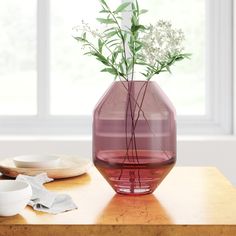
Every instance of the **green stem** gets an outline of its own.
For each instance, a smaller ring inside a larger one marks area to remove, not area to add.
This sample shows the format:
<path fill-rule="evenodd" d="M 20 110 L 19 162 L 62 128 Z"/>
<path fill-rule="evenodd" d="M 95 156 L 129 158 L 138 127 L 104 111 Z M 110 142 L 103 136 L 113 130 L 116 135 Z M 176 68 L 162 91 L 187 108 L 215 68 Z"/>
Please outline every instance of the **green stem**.
<path fill-rule="evenodd" d="M 125 39 L 123 33 L 122 35 L 122 30 L 119 23 L 116 18 L 114 14 L 106 4 L 107 9 L 111 15 L 115 22 L 119 30 L 118 32 L 120 35 L 122 42 L 123 50 L 123 54 L 124 62 L 126 67 L 126 71 L 127 81 L 128 79 L 128 66 L 127 62 L 126 49 Z"/>
<path fill-rule="evenodd" d="M 84 39 L 84 41 L 88 44 L 89 44 L 90 47 L 95 51 L 97 52 L 95 53 L 101 54 L 99 55 L 103 56 L 92 43 L 91 44 L 88 40 Z M 107 62 L 109 65 L 111 67 L 118 72 L 119 76 L 120 76 L 126 80 L 127 80 L 124 76 L 120 75 L 123 74 L 116 68 L 115 68 L 113 64 L 108 61 L 110 60 L 107 60 Z"/>
<path fill-rule="evenodd" d="M 100 39 L 104 44 L 107 49 L 111 54 L 112 56 L 113 53 L 110 48 L 106 45 L 105 41 L 101 38 Z M 124 76 L 120 76 L 123 78 L 127 81 L 128 81 L 128 75 L 127 78 Z M 119 71 L 119 73 L 120 73 L 120 72 Z"/>

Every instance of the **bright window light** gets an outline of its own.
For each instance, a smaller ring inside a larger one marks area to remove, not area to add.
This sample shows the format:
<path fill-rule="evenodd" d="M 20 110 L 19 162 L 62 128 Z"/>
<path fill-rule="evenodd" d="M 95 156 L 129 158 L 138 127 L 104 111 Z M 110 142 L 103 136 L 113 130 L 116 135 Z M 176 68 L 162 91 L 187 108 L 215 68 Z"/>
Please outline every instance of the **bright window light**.
<path fill-rule="evenodd" d="M 37 91 L 36 85 L 37 81 L 36 76 L 36 0 L 0 0 L 0 27 L 1 31 L 0 42 L 0 115 L 35 115 L 37 112 L 37 107 L 36 103 Z"/>

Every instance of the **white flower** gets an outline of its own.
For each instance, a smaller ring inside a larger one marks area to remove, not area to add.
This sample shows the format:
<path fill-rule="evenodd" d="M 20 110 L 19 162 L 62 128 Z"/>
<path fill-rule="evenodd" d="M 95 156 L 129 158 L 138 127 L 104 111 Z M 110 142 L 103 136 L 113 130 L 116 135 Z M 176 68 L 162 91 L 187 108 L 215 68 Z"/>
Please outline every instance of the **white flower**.
<path fill-rule="evenodd" d="M 73 36 L 77 36 L 78 33 L 82 34 L 81 33 L 81 32 L 83 33 L 87 33 L 91 34 L 94 38 L 102 38 L 102 34 L 100 33 L 98 29 L 95 29 L 95 30 L 90 27 L 88 23 L 87 23 L 82 20 L 82 24 L 73 28 L 72 31 L 73 29 Z"/>
<path fill-rule="evenodd" d="M 160 20 L 154 25 L 150 25 L 146 31 L 144 33 L 141 40 L 144 45 L 142 49 L 141 53 L 144 58 L 143 59 L 150 64 L 154 65 L 155 63 L 159 62 L 163 62 L 167 60 L 170 54 L 171 55 L 172 55 L 181 53 L 184 49 L 183 44 L 184 38 L 185 40 L 184 33 L 179 29 L 173 29 L 171 23 L 167 21 Z"/>

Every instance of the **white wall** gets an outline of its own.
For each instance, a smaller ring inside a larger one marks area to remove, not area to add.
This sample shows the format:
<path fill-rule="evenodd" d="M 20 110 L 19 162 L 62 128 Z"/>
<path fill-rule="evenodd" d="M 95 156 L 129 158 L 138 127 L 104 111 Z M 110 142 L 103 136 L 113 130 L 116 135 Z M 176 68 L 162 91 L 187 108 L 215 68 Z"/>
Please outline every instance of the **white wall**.
<path fill-rule="evenodd" d="M 178 137 L 178 144 L 177 165 L 182 166 L 216 166 L 236 187 L 236 139 L 232 136 L 218 137 Z M 22 154 L 61 154 L 76 155 L 87 158 L 91 158 L 91 139 L 88 137 L 63 137 L 59 138 L 55 137 L 14 137 L 5 137 L 0 140 L 0 159 Z"/>
<path fill-rule="evenodd" d="M 216 166 L 236 187 L 236 138 L 233 136 L 222 136 L 218 137 L 192 137 L 194 138 L 189 137 L 179 138 L 178 145 L 178 165 L 183 166 Z"/>

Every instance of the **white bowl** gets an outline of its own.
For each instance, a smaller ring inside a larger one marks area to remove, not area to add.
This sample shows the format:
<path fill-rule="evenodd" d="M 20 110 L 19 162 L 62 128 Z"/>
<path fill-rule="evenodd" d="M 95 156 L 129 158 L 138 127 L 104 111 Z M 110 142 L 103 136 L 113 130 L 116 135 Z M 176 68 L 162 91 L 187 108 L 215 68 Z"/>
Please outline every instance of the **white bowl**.
<path fill-rule="evenodd" d="M 12 216 L 17 214 L 22 210 L 23 210 L 28 203 L 32 195 L 32 190 L 29 184 L 25 182 L 16 180 L 0 180 L 0 216 Z"/>
<path fill-rule="evenodd" d="M 23 155 L 21 156 L 17 156 L 13 158 L 14 164 L 19 168 L 54 168 L 58 166 L 60 162 L 60 158 L 58 156 L 46 155 Z"/>

